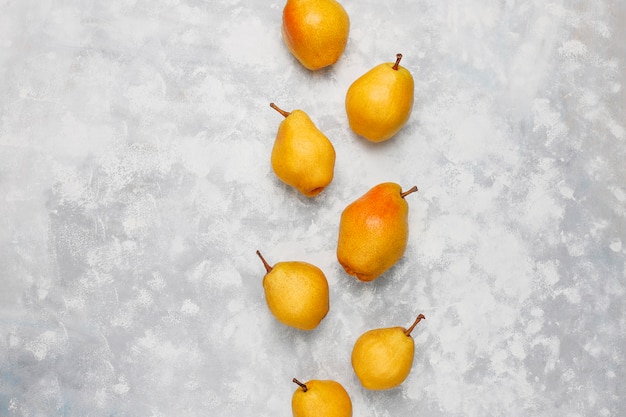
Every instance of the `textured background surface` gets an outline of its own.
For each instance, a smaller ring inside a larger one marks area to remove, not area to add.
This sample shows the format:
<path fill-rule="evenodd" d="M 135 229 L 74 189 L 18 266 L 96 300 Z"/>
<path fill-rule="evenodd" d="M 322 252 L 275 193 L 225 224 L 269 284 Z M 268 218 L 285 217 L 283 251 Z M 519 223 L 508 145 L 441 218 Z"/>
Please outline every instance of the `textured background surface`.
<path fill-rule="evenodd" d="M 353 398 L 355 416 L 621 416 L 625 415 L 626 170 L 625 69 L 626 9 L 624 1 L 543 1 L 487 0 L 401 1 L 343 0 L 352 22 L 348 47 L 338 65 L 318 73 L 307 72 L 289 55 L 280 38 L 281 2 L 142 0 L 3 0 L 0 11 L 0 416 L 290 416 L 291 377 L 337 379 Z M 334 257 L 339 215 L 344 206 L 383 180 L 421 188 L 410 197 L 410 237 L 406 257 L 383 277 L 371 284 L 358 283 L 343 272 Z M 416 80 L 416 102 L 410 122 L 392 141 L 374 146 L 351 134 L 343 108 L 344 93 L 352 81 L 375 64 L 393 60 L 398 51 Z M 267 106 L 271 100 L 286 109 L 303 108 L 332 141 L 338 154 L 334 182 L 316 199 L 306 199 L 282 184 L 272 174 L 268 159 L 280 116 Z M 331 311 L 317 330 L 305 334 L 279 325 L 267 312 L 261 284 L 263 268 L 254 251 L 259 248 L 271 262 L 296 259 L 314 263 L 325 271 L 331 286 Z M 420 311 L 428 318 L 415 330 L 416 354 L 412 373 L 401 387 L 383 393 L 362 390 L 348 363 L 355 338 L 369 328 L 409 324 Z"/>

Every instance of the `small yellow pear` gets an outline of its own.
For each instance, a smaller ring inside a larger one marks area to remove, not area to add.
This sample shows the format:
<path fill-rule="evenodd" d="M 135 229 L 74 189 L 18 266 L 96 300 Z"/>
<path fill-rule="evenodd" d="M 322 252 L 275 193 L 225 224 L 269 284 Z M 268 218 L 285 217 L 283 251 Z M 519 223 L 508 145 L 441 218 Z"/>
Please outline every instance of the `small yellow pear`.
<path fill-rule="evenodd" d="M 414 99 L 414 81 L 410 72 L 405 68 L 399 65 L 402 55 L 398 53 L 395 63 L 384 63 L 374 67 L 353 82 L 347 91 L 345 105 L 350 127 L 355 133 L 373 142 L 381 142 L 389 139 L 401 129 L 409 119 L 412 110 Z"/>
<path fill-rule="evenodd" d="M 377 278 L 394 265 L 404 254 L 408 240 L 408 205 L 404 198 L 409 194 L 418 190 L 416 186 L 404 192 L 397 183 L 387 182 L 375 186 L 362 196 L 350 204 L 343 210 L 340 220 L 337 249 L 337 259 L 347 273 L 354 276 L 362 281 L 371 281 Z"/>
<path fill-rule="evenodd" d="M 292 54 L 304 67 L 310 70 L 317 70 L 333 64 L 340 58 L 346 46 L 348 40 L 350 23 L 349 16 L 341 4 L 335 0 L 288 0 L 283 10 L 282 23 L 282 35 L 285 43 Z"/>
<path fill-rule="evenodd" d="M 410 333 L 421 320 L 426 318 L 421 313 L 407 330 L 401 327 L 384 328 L 367 331 L 358 338 L 354 346 L 351 357 L 352 366 L 358 378 L 364 387 L 371 390 L 384 390 L 396 387 L 402 383 L 410 373 L 414 356 L 414 341 Z"/>
<path fill-rule="evenodd" d="M 294 378 L 293 382 L 299 385 L 293 394 L 292 399 L 292 409 L 293 417 L 352 417 L 352 402 L 347 392 L 341 384 L 332 380 L 313 380 L 303 383 Z"/>
<path fill-rule="evenodd" d="M 263 279 L 263 285 L 268 308 L 277 320 L 286 325 L 303 330 L 311 330 L 316 328 L 329 311 L 329 288 L 327 280 L 323 272 L 317 267 L 306 262 L 294 261 L 279 262 L 272 267 L 266 261 L 258 250 L 257 253 L 267 271 Z"/>
<path fill-rule="evenodd" d="M 307 114 L 301 110 L 295 110 L 291 112 L 287 112 L 281 109 L 273 103 L 269 105 L 286 118 L 280 123 L 271 154 L 271 165 L 278 178 L 285 183 L 296 188 L 299 192 L 308 197 L 313 197 L 319 194 L 329 185 L 333 178 L 336 155 L 334 147 L 330 141 L 315 125 Z"/>

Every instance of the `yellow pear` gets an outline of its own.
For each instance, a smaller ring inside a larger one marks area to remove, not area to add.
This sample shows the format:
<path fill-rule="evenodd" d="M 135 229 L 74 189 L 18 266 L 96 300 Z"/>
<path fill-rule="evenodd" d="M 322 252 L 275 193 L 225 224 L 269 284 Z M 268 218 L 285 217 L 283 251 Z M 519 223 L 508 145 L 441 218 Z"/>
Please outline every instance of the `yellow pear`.
<path fill-rule="evenodd" d="M 291 112 L 287 112 L 281 109 L 273 103 L 269 105 L 286 118 L 280 123 L 271 154 L 271 165 L 278 178 L 285 183 L 295 188 L 305 196 L 313 197 L 321 193 L 332 180 L 334 175 L 334 168 L 336 155 L 334 147 L 327 137 L 317 128 L 308 115 L 303 110 L 295 110 Z"/>
<path fill-rule="evenodd" d="M 329 312 L 329 288 L 327 280 L 323 272 L 317 267 L 306 262 L 294 261 L 280 262 L 271 267 L 258 250 L 257 254 L 263 263 L 266 273 L 263 279 L 263 285 L 268 308 L 277 320 L 286 325 L 303 330 L 313 330 Z"/>
<path fill-rule="evenodd" d="M 354 276 L 362 281 L 372 281 L 378 277 L 395 264 L 403 255 L 406 249 L 408 238 L 408 204 L 403 197 L 418 190 L 415 186 L 403 193 L 398 183 L 387 182 L 375 186 L 362 196 L 350 204 L 343 210 L 340 220 L 337 250 L 337 259 L 347 273 Z"/>
<path fill-rule="evenodd" d="M 293 382 L 299 385 L 292 397 L 292 409 L 293 417 L 352 417 L 352 402 L 347 392 L 341 384 L 332 380 L 313 380 L 303 383 L 294 378 Z"/>
<path fill-rule="evenodd" d="M 333 64 L 340 58 L 346 46 L 348 39 L 350 23 L 348 14 L 339 2 L 335 0 L 288 0 L 283 10 L 282 23 L 282 36 L 288 48 L 295 58 L 305 67 L 310 70 L 317 70 Z"/>
<path fill-rule="evenodd" d="M 358 338 L 354 346 L 351 357 L 352 366 L 358 378 L 364 387 L 371 390 L 384 390 L 396 387 L 402 383 L 409 374 L 412 366 L 414 354 L 414 341 L 410 333 L 421 320 L 426 318 L 421 313 L 407 330 L 401 327 L 384 328 L 367 331 Z"/>
<path fill-rule="evenodd" d="M 397 133 L 405 124 L 408 120 L 412 110 L 414 98 L 414 81 L 410 72 L 405 68 L 399 65 L 402 55 L 398 53 L 395 63 L 384 63 L 374 67 L 352 83 L 346 94 L 345 107 L 351 129 L 357 134 L 373 142 L 381 142 L 389 139 Z"/>

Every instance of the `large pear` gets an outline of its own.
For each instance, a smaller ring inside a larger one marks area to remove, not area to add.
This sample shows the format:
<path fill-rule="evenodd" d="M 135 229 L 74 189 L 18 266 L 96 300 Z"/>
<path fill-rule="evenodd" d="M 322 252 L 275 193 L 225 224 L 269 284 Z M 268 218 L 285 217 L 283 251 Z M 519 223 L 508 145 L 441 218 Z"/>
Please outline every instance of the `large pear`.
<path fill-rule="evenodd" d="M 412 111 L 414 99 L 414 81 L 410 72 L 405 68 L 399 65 L 402 55 L 398 53 L 395 63 L 384 63 L 374 67 L 353 82 L 347 91 L 345 102 L 345 107 L 350 127 L 357 134 L 373 142 L 379 142 L 387 140 L 394 136 L 407 122 Z"/>
<path fill-rule="evenodd" d="M 269 265 L 258 250 L 257 253 L 267 271 L 263 279 L 263 285 L 268 308 L 277 320 L 286 325 L 303 330 L 311 330 L 316 328 L 329 311 L 330 304 L 329 299 L 329 288 L 327 280 L 323 272 L 317 266 L 301 261 L 287 261 L 277 263 L 273 266 Z"/>
<path fill-rule="evenodd" d="M 356 375 L 364 387 L 371 390 L 384 390 L 396 387 L 402 383 L 409 374 L 412 367 L 414 355 L 414 342 L 411 333 L 417 324 L 425 318 L 421 313 L 412 325 L 407 329 L 400 327 L 381 328 L 367 331 L 360 336 L 355 343 L 351 357 L 351 362 Z"/>
<path fill-rule="evenodd" d="M 291 112 L 284 111 L 271 102 L 270 106 L 276 110 L 286 118 L 280 123 L 271 154 L 271 165 L 278 178 L 285 183 L 295 188 L 304 195 L 310 197 L 318 196 L 333 179 L 336 155 L 334 147 L 330 141 L 315 125 L 309 116 L 303 110 L 295 110 Z"/>
<path fill-rule="evenodd" d="M 313 380 L 303 383 L 294 378 L 293 382 L 299 385 L 293 394 L 292 399 L 292 409 L 293 417 L 352 417 L 352 402 L 347 392 L 341 384 L 333 380 Z"/>
<path fill-rule="evenodd" d="M 352 275 L 362 281 L 372 281 L 381 275 L 396 263 L 404 254 L 408 240 L 408 205 L 405 199 L 406 195 L 418 190 L 416 186 L 404 192 L 397 183 L 387 182 L 375 186 L 362 196 L 350 204 L 343 210 L 340 220 L 337 249 L 337 257 L 339 262 L 348 274 Z"/>
<path fill-rule="evenodd" d="M 317 70 L 333 64 L 340 58 L 347 44 L 350 24 L 349 16 L 340 3 L 335 0 L 288 0 L 283 10 L 282 23 L 282 35 L 285 43 L 292 54 L 303 66 L 310 70 Z"/>

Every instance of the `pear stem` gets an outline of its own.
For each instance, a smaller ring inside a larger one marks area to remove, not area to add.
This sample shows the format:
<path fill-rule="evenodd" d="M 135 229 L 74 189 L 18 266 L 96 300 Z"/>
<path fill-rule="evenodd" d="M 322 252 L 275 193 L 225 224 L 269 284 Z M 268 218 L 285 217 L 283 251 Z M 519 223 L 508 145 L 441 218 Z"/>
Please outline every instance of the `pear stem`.
<path fill-rule="evenodd" d="M 396 53 L 396 60 L 394 65 L 391 69 L 398 70 L 400 62 L 402 58 L 402 54 L 398 53 L 397 55 Z"/>
<path fill-rule="evenodd" d="M 285 111 L 280 108 L 274 103 L 272 103 L 274 102 L 270 103 L 270 107 L 271 107 L 281 114 L 283 116 L 286 118 L 287 117 L 290 115 L 290 112 Z"/>
<path fill-rule="evenodd" d="M 406 191 L 401 193 L 401 197 L 403 198 L 408 195 L 414 192 L 417 192 L 418 190 L 417 186 L 413 186 L 413 187 Z"/>
<path fill-rule="evenodd" d="M 416 326 L 421 320 L 425 319 L 425 317 L 423 314 L 419 314 L 413 324 L 407 329 L 404 332 L 406 336 L 410 336 L 411 333 Z"/>
<path fill-rule="evenodd" d="M 293 378 L 292 382 L 293 382 L 300 386 L 305 393 L 308 389 L 306 385 L 295 378 Z"/>
<path fill-rule="evenodd" d="M 264 266 L 268 274 L 272 269 L 272 268 L 267 262 L 258 249 L 256 252 L 256 253 L 259 257 L 263 263 Z"/>

